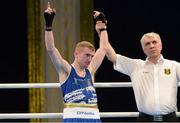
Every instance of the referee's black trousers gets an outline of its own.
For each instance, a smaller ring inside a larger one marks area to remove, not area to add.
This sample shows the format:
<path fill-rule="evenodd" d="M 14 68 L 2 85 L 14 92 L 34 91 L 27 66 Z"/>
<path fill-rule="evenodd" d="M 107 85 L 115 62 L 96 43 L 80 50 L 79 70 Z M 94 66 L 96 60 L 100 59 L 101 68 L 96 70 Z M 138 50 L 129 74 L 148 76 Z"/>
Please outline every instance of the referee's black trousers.
<path fill-rule="evenodd" d="M 157 118 L 151 115 L 150 115 L 140 112 L 138 118 L 137 117 L 137 122 L 154 122 L 152 121 L 156 122 L 160 121 L 161 122 L 179 122 L 178 118 L 177 117 L 175 112 L 170 113 L 165 115 L 163 115 L 159 117 L 157 117 Z"/>

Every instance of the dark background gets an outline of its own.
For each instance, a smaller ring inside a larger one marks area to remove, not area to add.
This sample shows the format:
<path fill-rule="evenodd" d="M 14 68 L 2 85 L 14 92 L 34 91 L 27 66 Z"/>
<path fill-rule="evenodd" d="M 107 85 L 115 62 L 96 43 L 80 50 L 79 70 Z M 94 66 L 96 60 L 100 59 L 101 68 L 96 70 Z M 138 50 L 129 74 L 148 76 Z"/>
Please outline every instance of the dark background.
<path fill-rule="evenodd" d="M 156 32 L 160 34 L 162 41 L 163 45 L 163 49 L 162 53 L 165 58 L 172 59 L 180 62 L 179 44 L 180 38 L 179 36 L 180 32 L 180 15 L 179 13 L 180 9 L 178 1 L 151 0 L 150 1 L 142 0 L 125 0 L 121 1 L 103 0 L 94 0 L 94 10 L 102 11 L 105 14 L 108 21 L 107 28 L 109 36 L 109 40 L 111 44 L 114 48 L 117 53 L 127 56 L 131 58 L 146 59 L 145 55 L 142 50 L 140 42 L 140 39 L 143 34 L 149 32 Z M 137 110 L 134 95 L 132 88 L 110 88 L 102 89 L 98 88 L 97 91 L 100 111 L 123 112 L 136 112 Z M 98 71 L 96 75 L 96 81 L 114 82 L 131 82 L 129 77 L 114 70 L 113 71 L 113 66 L 111 62 L 106 58 Z M 103 118 L 103 121 L 135 121 L 137 118 Z M 95 34 L 96 47 L 98 47 L 98 41 L 99 39 L 96 33 Z M 178 101 L 178 109 L 180 106 L 180 101 Z M 178 92 L 178 98 L 180 96 Z"/>
<path fill-rule="evenodd" d="M 116 52 L 129 57 L 134 58 L 138 58 L 145 59 L 145 56 L 142 51 L 139 40 L 144 33 L 153 31 L 159 33 L 162 39 L 163 43 L 163 54 L 165 58 L 171 59 L 175 60 L 180 61 L 179 52 L 178 48 L 180 47 L 179 44 L 180 39 L 179 35 L 180 31 L 180 9 L 178 1 L 150 0 L 152 1 L 138 0 L 112 1 L 111 0 L 94 0 L 94 9 L 104 12 L 107 18 L 108 22 L 108 27 L 109 39 Z M 0 19 L 1 29 L 0 38 L 1 42 L 0 55 L 0 83 L 23 83 L 28 81 L 28 60 L 27 31 L 27 27 L 26 0 L 21 0 L 9 1 L 3 0 L 5 1 L 1 1 L 1 14 Z M 104 88 L 106 89 L 97 88 L 98 100 L 100 111 L 105 112 L 105 111 L 118 112 L 136 112 L 137 109 L 132 88 Z M 28 112 L 28 89 L 0 89 L 0 113 L 22 113 Z M 106 58 L 98 71 L 97 70 L 96 81 L 103 82 L 125 81 L 130 82 L 129 77 L 113 70 L 112 64 Z M 135 121 L 137 118 L 103 118 L 102 121 Z M 98 38 L 95 32 L 96 47 L 98 47 Z M 180 103 L 178 100 L 178 108 L 180 107 Z M 179 92 L 178 97 L 179 99 Z"/>
<path fill-rule="evenodd" d="M 28 60 L 27 31 L 27 27 L 26 0 L 14 0 L 10 1 L 4 0 L 1 3 L 0 25 L 0 57 L 0 84 L 7 83 L 24 83 L 28 81 Z M 24 113 L 28 112 L 28 89 L 0 89 L 0 113 Z M 0 120 L 1 121 L 29 121 L 27 120 Z"/>

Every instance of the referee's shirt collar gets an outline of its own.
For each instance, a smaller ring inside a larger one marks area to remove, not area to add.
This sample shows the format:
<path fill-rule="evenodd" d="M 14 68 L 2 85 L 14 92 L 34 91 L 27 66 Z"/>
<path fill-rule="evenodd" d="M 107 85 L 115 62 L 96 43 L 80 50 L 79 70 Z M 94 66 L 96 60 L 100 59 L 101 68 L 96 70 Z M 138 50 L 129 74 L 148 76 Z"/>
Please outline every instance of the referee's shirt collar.
<path fill-rule="evenodd" d="M 160 57 L 158 60 L 157 64 L 163 63 L 164 59 L 164 56 L 163 58 L 162 53 Z M 146 61 L 146 64 L 151 64 L 153 63 L 149 61 L 148 58 L 148 56 L 145 61 Z"/>

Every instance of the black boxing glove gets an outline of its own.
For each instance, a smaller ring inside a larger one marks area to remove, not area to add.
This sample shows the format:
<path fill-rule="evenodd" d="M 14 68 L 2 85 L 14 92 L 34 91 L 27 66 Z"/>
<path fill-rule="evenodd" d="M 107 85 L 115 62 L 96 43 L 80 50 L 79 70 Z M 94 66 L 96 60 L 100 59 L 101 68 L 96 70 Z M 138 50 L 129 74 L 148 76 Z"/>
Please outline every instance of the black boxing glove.
<path fill-rule="evenodd" d="M 51 31 L 52 29 L 52 25 L 55 14 L 55 12 L 54 11 L 50 13 L 49 13 L 45 11 L 44 14 L 45 21 L 46 27 L 46 31 Z"/>
<path fill-rule="evenodd" d="M 107 24 L 107 20 L 104 13 L 96 11 L 93 12 L 94 19 L 97 23 L 97 21 L 101 21 L 106 24 Z"/>
<path fill-rule="evenodd" d="M 107 26 L 107 20 L 104 13 L 96 11 L 93 11 L 93 14 L 95 22 L 100 21 L 102 21 L 103 24 L 104 22 Z M 105 28 L 107 27 L 100 29 L 99 31 L 101 32 L 107 29 Z"/>

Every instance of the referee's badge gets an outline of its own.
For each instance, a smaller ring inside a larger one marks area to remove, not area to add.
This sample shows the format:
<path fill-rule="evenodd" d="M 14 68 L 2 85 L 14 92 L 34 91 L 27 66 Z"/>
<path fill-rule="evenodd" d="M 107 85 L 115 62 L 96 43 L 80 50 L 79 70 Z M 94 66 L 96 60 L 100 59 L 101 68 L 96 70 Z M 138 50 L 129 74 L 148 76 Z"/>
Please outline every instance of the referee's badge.
<path fill-rule="evenodd" d="M 171 70 L 169 68 L 165 68 L 164 71 L 164 72 L 166 75 L 170 75 L 171 74 Z"/>

